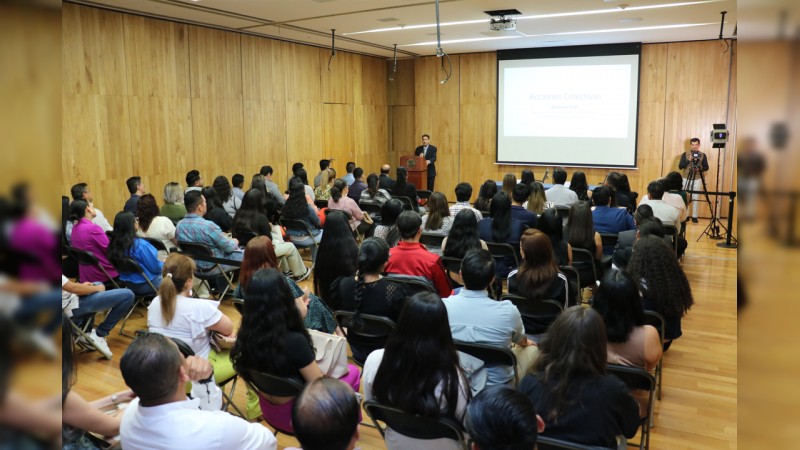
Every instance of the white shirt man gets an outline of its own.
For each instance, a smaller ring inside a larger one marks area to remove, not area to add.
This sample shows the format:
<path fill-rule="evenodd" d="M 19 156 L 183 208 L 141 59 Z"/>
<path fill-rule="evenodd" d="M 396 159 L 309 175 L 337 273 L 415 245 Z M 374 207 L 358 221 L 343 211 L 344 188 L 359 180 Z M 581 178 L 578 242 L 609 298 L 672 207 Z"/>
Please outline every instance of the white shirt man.
<path fill-rule="evenodd" d="M 664 225 L 671 225 L 679 229 L 682 217 L 685 218 L 685 208 L 683 212 L 679 209 L 669 204 L 663 199 L 665 195 L 663 183 L 657 180 L 648 184 L 648 195 L 639 204 L 647 204 L 652 208 L 654 216 L 659 218 Z M 682 206 L 683 202 L 679 195 L 673 194 L 677 196 Z"/>
<path fill-rule="evenodd" d="M 546 200 L 556 206 L 563 206 L 570 207 L 579 200 L 576 193 L 564 185 L 568 174 L 562 169 L 559 168 L 554 170 L 553 177 L 554 185 L 545 191 Z"/>
<path fill-rule="evenodd" d="M 687 220 L 688 210 L 684 202 L 682 197 L 678 194 L 667 192 L 665 192 L 662 199 L 665 203 L 675 208 L 679 211 L 679 219 L 681 223 Z M 647 203 L 650 201 L 649 197 L 646 193 L 640 200 L 639 205 Z M 656 216 L 660 218 L 660 216 Z"/>

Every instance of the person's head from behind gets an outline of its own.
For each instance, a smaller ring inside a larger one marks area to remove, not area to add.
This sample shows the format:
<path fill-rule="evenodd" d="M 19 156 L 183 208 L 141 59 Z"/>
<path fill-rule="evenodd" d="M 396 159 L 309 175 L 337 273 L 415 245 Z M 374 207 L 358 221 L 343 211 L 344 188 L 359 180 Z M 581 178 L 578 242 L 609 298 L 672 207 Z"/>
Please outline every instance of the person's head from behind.
<path fill-rule="evenodd" d="M 633 215 L 635 221 L 637 225 L 642 223 L 646 220 L 652 219 L 654 216 L 654 214 L 651 206 L 647 204 L 640 204 L 635 211 Z"/>
<path fill-rule="evenodd" d="M 663 183 L 658 180 L 656 180 L 649 183 L 647 188 L 648 192 L 648 195 L 651 200 L 662 200 L 665 191 Z"/>
<path fill-rule="evenodd" d="M 179 204 L 184 203 L 184 192 L 179 183 L 177 182 L 170 182 L 165 185 L 164 190 L 164 202 L 167 204 Z"/>
<path fill-rule="evenodd" d="M 87 183 L 79 183 L 71 186 L 71 195 L 73 200 L 84 200 L 91 203 L 93 200 L 93 196 L 89 187 Z"/>
<path fill-rule="evenodd" d="M 608 187 L 604 186 L 600 186 L 595 188 L 592 192 L 592 201 L 595 206 L 610 206 L 612 197 L 612 190 Z"/>
<path fill-rule="evenodd" d="M 637 233 L 637 240 L 647 236 L 655 236 L 661 239 L 665 237 L 666 233 L 663 224 L 659 218 L 653 217 L 642 222 L 639 226 Z"/>
<path fill-rule="evenodd" d="M 360 420 L 360 407 L 355 393 L 349 385 L 337 379 L 323 377 L 313 381 L 305 386 L 303 390 L 294 403 L 292 411 L 292 423 L 296 437 L 304 450 L 349 450 L 354 448 L 359 438 L 358 427 Z"/>
<path fill-rule="evenodd" d="M 381 208 L 381 224 L 385 226 L 390 226 L 395 225 L 399 216 L 403 213 L 404 209 L 403 203 L 399 200 L 393 198 L 384 203 L 384 204 Z"/>
<path fill-rule="evenodd" d="M 246 245 L 241 267 L 239 279 L 239 283 L 243 291 L 246 290 L 250 280 L 255 272 L 261 269 L 274 268 L 278 265 L 277 257 L 271 239 L 266 236 L 257 236 L 249 241 Z"/>
<path fill-rule="evenodd" d="M 602 318 L 595 310 L 578 305 L 565 309 L 549 327 L 547 333 L 539 345 L 540 352 L 538 357 L 531 367 L 531 372 L 537 374 L 549 388 L 551 410 L 546 412 L 549 421 L 555 420 L 567 407 L 567 393 L 577 379 L 598 377 L 606 373 L 607 359 L 607 341 L 605 328 Z"/>
<path fill-rule="evenodd" d="M 428 210 L 429 214 L 433 215 L 434 213 L 441 217 L 445 217 L 450 215 L 449 212 L 448 202 L 446 196 L 441 192 L 438 191 L 431 194 L 428 203 Z"/>
<path fill-rule="evenodd" d="M 205 213 L 206 207 L 206 201 L 201 192 L 196 190 L 194 190 L 186 193 L 184 197 L 184 203 L 187 213 L 201 215 L 201 216 Z"/>
<path fill-rule="evenodd" d="M 297 162 L 293 164 L 291 170 L 293 175 L 296 175 L 298 170 L 303 168 L 305 166 L 301 163 L 299 162 Z"/>
<path fill-rule="evenodd" d="M 553 242 L 559 242 L 563 240 L 563 220 L 557 209 L 553 208 L 549 208 L 542 213 L 537 222 L 537 228 L 548 236 Z"/>
<path fill-rule="evenodd" d="M 353 171 L 353 176 L 355 180 L 362 180 L 364 173 L 364 172 L 363 168 L 359 167 L 356 167 Z"/>
<path fill-rule="evenodd" d="M 558 184 L 561 185 L 565 184 L 565 183 L 567 179 L 567 172 L 562 168 L 555 168 L 553 172 L 553 180 L 554 184 Z"/>
<path fill-rule="evenodd" d="M 232 176 L 231 181 L 231 182 L 234 188 L 242 189 L 244 184 L 245 179 L 243 174 L 237 173 Z"/>
<path fill-rule="evenodd" d="M 505 215 L 510 215 L 511 205 L 511 199 L 504 191 L 500 191 L 495 194 L 492 198 L 490 206 L 490 216 L 494 219 L 498 219 Z"/>
<path fill-rule="evenodd" d="M 346 165 L 346 173 L 348 174 L 352 174 L 354 171 L 356 167 L 356 164 L 353 162 L 347 162 Z"/>
<path fill-rule="evenodd" d="M 212 185 L 213 187 L 222 202 L 226 202 L 232 195 L 232 188 L 229 181 L 228 181 L 227 177 L 221 175 L 214 178 Z"/>
<path fill-rule="evenodd" d="M 141 178 L 137 176 L 133 176 L 126 180 L 126 185 L 128 190 L 130 194 L 135 195 L 140 195 L 144 192 L 144 188 L 142 184 Z"/>
<path fill-rule="evenodd" d="M 210 211 L 214 209 L 221 208 L 223 207 L 221 200 L 216 190 L 211 186 L 206 186 L 200 191 L 205 199 L 207 205 L 207 209 Z"/>
<path fill-rule="evenodd" d="M 240 210 L 243 211 L 251 211 L 260 214 L 265 214 L 264 199 L 265 194 L 263 190 L 257 189 L 250 189 L 244 194 Z"/>
<path fill-rule="evenodd" d="M 147 231 L 153 219 L 161 213 L 155 198 L 152 194 L 145 194 L 141 196 L 137 206 L 136 216 L 139 220 L 139 226 L 143 231 Z"/>
<path fill-rule="evenodd" d="M 627 341 L 634 327 L 644 325 L 644 313 L 638 287 L 633 279 L 624 272 L 617 270 L 610 270 L 604 276 L 593 297 L 592 307 L 601 315 L 605 323 L 608 342 L 616 342 L 621 343 Z"/>
<path fill-rule="evenodd" d="M 273 169 L 272 167 L 268 165 L 263 165 L 265 166 L 262 166 L 259 172 L 262 176 L 270 180 L 273 173 Z"/>
<path fill-rule="evenodd" d="M 69 220 L 73 222 L 77 222 L 84 218 L 91 220 L 96 214 L 92 208 L 87 201 L 83 200 L 75 200 L 70 203 L 69 208 Z"/>
<path fill-rule="evenodd" d="M 479 249 L 468 251 L 462 260 L 460 271 L 466 289 L 478 291 L 487 289 L 495 279 L 495 262 L 488 250 Z"/>
<path fill-rule="evenodd" d="M 491 199 L 498 191 L 497 185 L 494 180 L 486 180 L 481 187 L 479 193 L 479 197 L 487 199 Z"/>
<path fill-rule="evenodd" d="M 531 450 L 535 448 L 539 433 L 543 432 L 545 426 L 543 421 L 537 414 L 533 403 L 528 396 L 506 385 L 487 386 L 477 395 L 470 402 L 465 416 L 464 425 L 472 443 L 471 450 Z"/>
<path fill-rule="evenodd" d="M 462 182 L 456 185 L 455 192 L 457 202 L 469 202 L 472 195 L 473 189 L 470 183 Z"/>
<path fill-rule="evenodd" d="M 203 187 L 203 181 L 199 171 L 195 169 L 196 170 L 191 170 L 187 173 L 185 178 L 187 187 Z"/>
<path fill-rule="evenodd" d="M 126 384 L 138 397 L 142 406 L 155 406 L 179 400 L 185 384 L 189 379 L 183 367 L 184 360 L 175 343 L 169 338 L 163 335 L 154 333 L 147 333 L 136 338 L 127 348 L 120 361 L 120 370 Z"/>
<path fill-rule="evenodd" d="M 402 240 L 407 241 L 418 241 L 421 230 L 421 219 L 418 214 L 413 211 L 403 211 L 397 219 L 396 224 Z"/>
<path fill-rule="evenodd" d="M 323 228 L 324 231 L 322 241 L 348 239 L 353 238 L 351 229 L 346 215 L 343 211 L 335 210 L 328 210 L 326 217 L 325 224 Z"/>
<path fill-rule="evenodd" d="M 405 185 L 405 184 L 407 180 L 407 169 L 404 167 L 398 167 L 396 171 L 396 181 L 398 185 Z"/>
<path fill-rule="evenodd" d="M 332 168 L 327 168 L 323 173 L 322 182 L 329 186 L 332 186 L 332 184 L 336 179 L 336 173 L 334 169 Z"/>
<path fill-rule="evenodd" d="M 177 253 L 171 253 L 164 262 L 162 270 L 162 281 L 159 287 L 159 293 L 162 317 L 163 321 L 169 326 L 174 317 L 176 309 L 177 297 L 181 292 L 186 292 L 191 293 L 194 271 L 196 266 L 192 259 L 184 255 Z"/>
<path fill-rule="evenodd" d="M 575 190 L 588 190 L 588 185 L 585 173 L 581 171 L 575 171 L 572 176 L 570 184 L 570 189 Z"/>
<path fill-rule="evenodd" d="M 384 175 L 389 175 L 391 169 L 390 165 L 386 164 L 383 164 L 380 169 L 380 173 Z"/>
<path fill-rule="evenodd" d="M 121 212 L 116 214 L 113 225 L 113 231 L 106 251 L 106 255 L 111 263 L 120 268 L 125 263 L 125 259 L 131 257 L 131 251 L 133 248 L 136 237 L 137 225 L 137 220 L 132 212 Z"/>
<path fill-rule="evenodd" d="M 512 173 L 506 173 L 503 178 L 502 183 L 502 191 L 506 192 L 506 194 L 510 197 L 512 196 L 512 192 L 514 187 L 517 183 L 516 175 Z"/>
<path fill-rule="evenodd" d="M 367 182 L 367 187 L 366 191 L 368 192 L 370 196 L 374 196 L 377 192 L 379 188 L 379 175 L 372 173 L 367 176 L 366 184 Z"/>
<path fill-rule="evenodd" d="M 542 183 L 535 181 L 530 186 L 530 196 L 529 194 L 527 209 L 538 214 L 544 213 L 546 202 L 547 202 L 546 197 L 545 191 Z"/>
<path fill-rule="evenodd" d="M 324 159 L 323 159 L 319 161 L 320 172 L 321 171 L 323 171 L 329 168 L 330 164 L 330 160 Z"/>
<path fill-rule="evenodd" d="M 361 277 L 368 274 L 375 275 L 382 273 L 389 256 L 389 247 L 385 240 L 375 237 L 371 237 L 364 240 L 359 249 L 358 260 L 358 276 Z"/>
<path fill-rule="evenodd" d="M 309 184 L 308 179 L 307 172 L 304 168 L 300 167 L 296 172 L 294 172 L 296 177 L 297 177 L 301 180 L 302 184 L 303 185 L 307 185 Z"/>
<path fill-rule="evenodd" d="M 528 200 L 530 193 L 530 189 L 529 185 L 522 183 L 518 183 L 513 187 L 512 194 L 512 198 L 515 205 L 521 205 Z"/>
<path fill-rule="evenodd" d="M 335 180 L 331 189 L 331 199 L 337 204 L 344 194 L 345 196 L 348 189 L 347 183 L 343 178 Z"/>
<path fill-rule="evenodd" d="M 526 169 L 521 171 L 521 175 L 520 182 L 523 184 L 529 185 L 535 181 L 535 179 L 533 171 L 529 169 Z"/>
<path fill-rule="evenodd" d="M 683 189 L 683 181 L 682 177 L 680 173 L 676 171 L 672 171 L 665 176 L 663 182 L 665 186 L 665 190 L 670 191 L 679 191 Z"/>
<path fill-rule="evenodd" d="M 533 228 L 529 228 L 522 234 L 520 242 L 520 250 L 523 261 L 521 269 L 533 270 L 542 267 L 549 267 L 553 272 L 557 272 L 557 267 L 550 238 L 544 233 L 538 229 Z"/>

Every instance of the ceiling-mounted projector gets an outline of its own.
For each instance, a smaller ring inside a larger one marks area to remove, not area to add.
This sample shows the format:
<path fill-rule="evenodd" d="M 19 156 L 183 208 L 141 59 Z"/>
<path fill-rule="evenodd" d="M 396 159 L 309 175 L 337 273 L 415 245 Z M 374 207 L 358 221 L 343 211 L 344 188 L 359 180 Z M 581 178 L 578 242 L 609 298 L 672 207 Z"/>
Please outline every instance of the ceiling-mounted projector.
<path fill-rule="evenodd" d="M 492 18 L 490 21 L 490 30 L 495 31 L 515 31 L 517 22 L 515 19 L 507 17 L 500 17 L 498 18 Z"/>

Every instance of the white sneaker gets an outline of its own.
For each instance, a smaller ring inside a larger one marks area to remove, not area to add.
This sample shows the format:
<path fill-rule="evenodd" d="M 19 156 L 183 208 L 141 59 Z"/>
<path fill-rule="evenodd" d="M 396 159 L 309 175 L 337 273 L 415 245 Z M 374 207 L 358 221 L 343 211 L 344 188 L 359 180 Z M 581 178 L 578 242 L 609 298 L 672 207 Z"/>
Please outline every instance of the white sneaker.
<path fill-rule="evenodd" d="M 301 282 L 309 278 L 312 273 L 312 271 L 309 267 L 304 274 L 297 278 L 296 282 Z"/>
<path fill-rule="evenodd" d="M 95 348 L 107 359 L 112 359 L 113 355 L 104 337 L 100 337 L 96 335 L 96 331 L 92 330 L 89 336 L 90 339 Z"/>
<path fill-rule="evenodd" d="M 56 347 L 52 337 L 48 336 L 41 331 L 37 329 L 32 332 L 29 337 L 30 341 L 35 347 L 41 351 L 48 357 L 52 359 L 56 358 L 58 355 L 58 350 Z"/>

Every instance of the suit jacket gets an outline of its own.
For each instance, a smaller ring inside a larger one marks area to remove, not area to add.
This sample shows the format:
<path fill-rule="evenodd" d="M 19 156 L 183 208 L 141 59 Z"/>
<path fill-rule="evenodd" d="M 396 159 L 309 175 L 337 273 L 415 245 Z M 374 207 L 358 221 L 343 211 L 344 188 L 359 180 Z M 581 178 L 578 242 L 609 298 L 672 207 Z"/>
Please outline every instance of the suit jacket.
<path fill-rule="evenodd" d="M 427 168 L 428 172 L 428 176 L 436 176 L 435 162 L 437 158 L 437 149 L 434 145 L 429 145 L 427 155 L 424 156 L 426 160 L 431 161 Z M 418 146 L 415 151 L 415 156 L 423 155 L 424 151 L 424 146 Z"/>
<path fill-rule="evenodd" d="M 395 180 L 392 180 L 388 175 L 384 174 L 380 174 L 379 177 L 379 188 L 382 189 L 389 191 L 391 190 L 395 183 Z"/>

